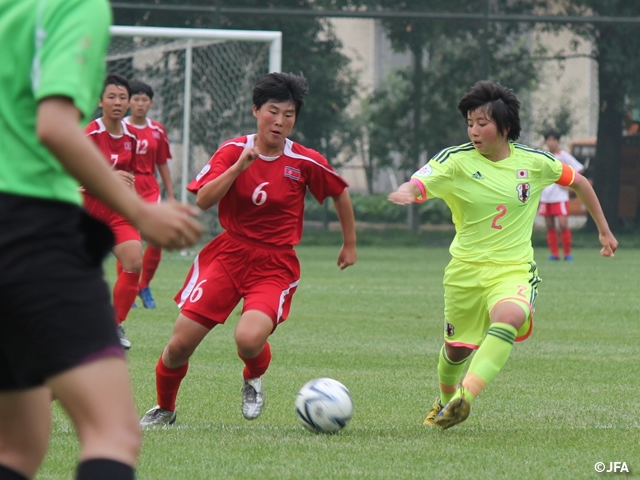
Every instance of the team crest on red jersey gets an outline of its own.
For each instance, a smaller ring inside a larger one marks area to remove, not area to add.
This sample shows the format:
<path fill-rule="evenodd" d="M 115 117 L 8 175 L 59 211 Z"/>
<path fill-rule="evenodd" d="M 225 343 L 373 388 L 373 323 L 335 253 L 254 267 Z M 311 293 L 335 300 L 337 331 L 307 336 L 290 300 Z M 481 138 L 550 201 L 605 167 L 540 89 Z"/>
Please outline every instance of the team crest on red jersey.
<path fill-rule="evenodd" d="M 295 180 L 298 181 L 300 180 L 301 172 L 300 170 L 289 166 L 285 166 L 284 169 L 284 176 Z"/>
<path fill-rule="evenodd" d="M 518 198 L 522 203 L 526 203 L 530 196 L 530 184 L 528 183 L 521 183 L 517 185 L 516 189 L 518 193 Z"/>
<path fill-rule="evenodd" d="M 128 151 L 131 151 L 132 149 L 132 143 L 130 142 L 125 142 L 124 145 L 124 149 Z"/>

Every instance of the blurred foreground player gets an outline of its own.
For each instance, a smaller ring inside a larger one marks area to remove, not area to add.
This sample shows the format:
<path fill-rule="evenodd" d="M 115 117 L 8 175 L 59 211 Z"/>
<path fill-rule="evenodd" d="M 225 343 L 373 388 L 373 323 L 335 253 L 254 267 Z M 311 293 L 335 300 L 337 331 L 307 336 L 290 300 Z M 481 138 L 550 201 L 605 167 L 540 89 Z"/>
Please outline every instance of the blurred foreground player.
<path fill-rule="evenodd" d="M 3 133 L 0 154 L 0 480 L 33 479 L 46 453 L 51 426 L 51 392 L 57 398 L 73 422 L 81 444 L 76 479 L 132 479 L 141 439 L 123 350 L 116 335 L 108 286 L 103 279 L 102 261 L 114 241 L 108 227 L 87 215 L 81 207 L 80 183 L 132 221 L 151 240 L 170 249 L 196 243 L 202 229 L 189 217 L 195 212 L 176 204 L 159 206 L 144 203 L 115 176 L 96 147 L 84 135 L 79 123 L 89 121 L 104 78 L 104 59 L 109 39 L 110 9 L 106 0 L 0 0 L 0 121 Z"/>

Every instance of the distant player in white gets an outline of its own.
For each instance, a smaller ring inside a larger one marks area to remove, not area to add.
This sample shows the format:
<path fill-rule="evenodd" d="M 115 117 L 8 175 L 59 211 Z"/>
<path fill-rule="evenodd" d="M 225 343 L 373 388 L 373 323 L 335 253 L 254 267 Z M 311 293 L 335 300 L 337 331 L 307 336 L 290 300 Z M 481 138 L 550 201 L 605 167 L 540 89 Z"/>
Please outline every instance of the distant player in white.
<path fill-rule="evenodd" d="M 571 252 L 572 237 L 568 225 L 569 203 L 569 193 L 568 189 L 557 184 L 552 184 L 544 189 L 541 194 L 539 212 L 545 219 L 547 231 L 547 241 L 551 254 L 548 261 L 560 261 L 558 241 L 558 231 L 556 227 L 556 217 L 565 261 L 574 261 Z M 549 150 L 559 161 L 572 167 L 574 171 L 580 173 L 584 172 L 584 166 L 569 153 L 559 148 L 559 143 L 561 135 L 558 131 L 551 129 L 544 133 L 545 142 Z"/>

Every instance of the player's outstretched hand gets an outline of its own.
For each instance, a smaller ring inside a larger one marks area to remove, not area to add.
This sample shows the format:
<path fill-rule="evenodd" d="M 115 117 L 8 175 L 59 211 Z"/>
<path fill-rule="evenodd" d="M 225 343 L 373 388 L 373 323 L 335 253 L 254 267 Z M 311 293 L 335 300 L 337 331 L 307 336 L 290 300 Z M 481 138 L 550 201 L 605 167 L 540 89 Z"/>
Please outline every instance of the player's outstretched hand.
<path fill-rule="evenodd" d="M 410 191 L 402 190 L 398 190 L 388 195 L 388 200 L 395 204 L 400 205 L 407 205 L 411 204 L 415 202 L 415 197 Z"/>
<path fill-rule="evenodd" d="M 199 214 L 196 208 L 176 202 L 163 202 L 160 204 L 144 203 L 143 212 L 140 219 L 136 224 L 144 238 L 154 245 L 169 249 L 181 249 L 195 244 L 199 239 L 202 233 L 202 227 L 192 218 Z"/>
<path fill-rule="evenodd" d="M 602 256 L 613 257 L 618 246 L 618 242 L 611 232 L 607 232 L 599 234 L 599 240 L 603 247 L 600 252 Z"/>
<path fill-rule="evenodd" d="M 350 247 L 343 245 L 338 256 L 337 265 L 343 270 L 348 267 L 356 263 L 357 259 L 357 255 L 355 246 Z"/>

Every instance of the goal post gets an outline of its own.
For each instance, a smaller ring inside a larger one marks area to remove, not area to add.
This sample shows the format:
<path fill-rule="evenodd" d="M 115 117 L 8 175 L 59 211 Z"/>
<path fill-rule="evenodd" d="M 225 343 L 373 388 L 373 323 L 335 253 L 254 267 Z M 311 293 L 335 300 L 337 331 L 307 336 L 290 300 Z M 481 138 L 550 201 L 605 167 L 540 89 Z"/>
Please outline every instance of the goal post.
<path fill-rule="evenodd" d="M 278 31 L 262 31 L 122 26 L 112 26 L 110 30 L 112 38 L 107 56 L 107 72 L 121 74 L 129 80 L 143 81 L 154 89 L 153 105 L 148 117 L 162 123 L 167 130 L 178 169 L 172 169 L 174 184 L 180 179 L 182 203 L 187 203 L 186 186 L 223 140 L 251 132 L 255 129 L 255 121 L 251 112 L 252 103 L 251 92 L 253 84 L 260 75 L 281 70 L 282 48 L 282 33 Z"/>

